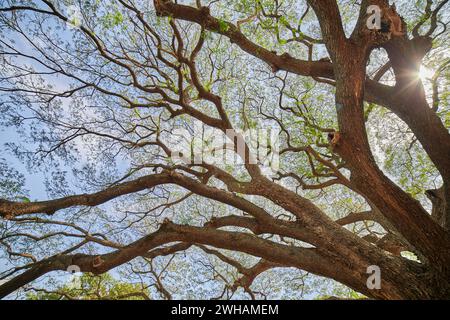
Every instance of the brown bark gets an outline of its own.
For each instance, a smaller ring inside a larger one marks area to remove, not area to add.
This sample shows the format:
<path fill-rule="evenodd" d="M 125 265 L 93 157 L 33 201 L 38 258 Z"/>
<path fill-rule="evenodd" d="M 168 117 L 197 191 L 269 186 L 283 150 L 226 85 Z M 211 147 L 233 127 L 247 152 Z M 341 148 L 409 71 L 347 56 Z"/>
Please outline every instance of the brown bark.
<path fill-rule="evenodd" d="M 121 196 L 167 184 L 173 184 L 184 188 L 194 194 L 226 204 L 250 216 L 229 216 L 213 219 L 202 227 L 175 224 L 167 220 L 157 231 L 125 246 L 109 245 L 115 250 L 103 255 L 61 254 L 29 265 L 24 272 L 0 286 L 0 298 L 47 273 L 76 265 L 84 272 L 103 273 L 140 256 L 151 258 L 184 250 L 195 245 L 236 267 L 243 275 L 239 284 L 248 289 L 256 275 L 272 267 L 295 267 L 336 280 L 372 298 L 387 299 L 434 299 L 450 297 L 450 237 L 447 229 L 449 225 L 450 178 L 450 138 L 447 130 L 433 110 L 427 104 L 422 85 L 415 74 L 423 56 L 430 47 L 428 38 L 393 37 L 387 40 L 365 29 L 365 10 L 370 1 L 362 1 L 360 17 L 350 38 L 345 36 L 338 6 L 334 0 L 308 0 L 319 20 L 324 41 L 332 61 L 303 61 L 286 54 L 278 55 L 252 42 L 234 24 L 221 21 L 212 16 L 207 8 L 194 8 L 165 0 L 153 0 L 157 14 L 198 23 L 204 28 L 224 35 L 246 52 L 270 64 L 274 71 L 282 69 L 299 75 L 334 79 L 336 88 L 336 109 L 340 131 L 332 134 L 331 147 L 344 161 L 351 174 L 350 180 L 341 183 L 361 194 L 373 208 L 374 212 L 354 214 L 334 222 L 311 201 L 261 175 L 258 167 L 245 163 L 251 181 L 241 182 L 223 170 L 203 163 L 204 173 L 188 168 L 165 168 L 159 173 L 120 183 L 93 194 L 76 195 L 54 200 L 26 203 L 0 200 L 0 216 L 13 220 L 29 214 L 53 214 L 59 210 L 76 206 L 96 206 Z M 430 191 L 436 202 L 435 211 L 431 217 L 419 203 L 386 177 L 375 162 L 371 153 L 365 126 L 363 105 L 364 99 L 390 108 L 410 127 L 441 174 L 444 181 L 442 192 Z M 175 23 L 171 24 L 179 47 L 172 55 L 188 67 L 193 84 L 199 93 L 199 97 L 214 104 L 220 117 L 214 119 L 187 104 L 181 96 L 179 101 L 169 97 L 157 89 L 150 89 L 140 86 L 131 67 L 108 54 L 94 35 L 82 28 L 104 58 L 128 70 L 135 86 L 147 93 L 159 93 L 167 101 L 181 107 L 182 112 L 168 109 L 172 116 L 187 114 L 223 131 L 232 127 L 220 97 L 203 87 L 197 73 L 194 58 L 202 46 L 202 39 L 189 59 L 183 56 L 183 41 Z M 366 63 L 372 49 L 381 46 L 386 49 L 397 81 L 393 88 L 366 78 Z M 393 232 L 381 239 L 371 237 L 361 238 L 342 226 L 365 219 L 379 222 Z M 273 217 L 270 212 L 238 194 L 261 196 L 294 216 L 295 221 L 287 221 Z M 222 254 L 206 246 L 243 252 L 261 258 L 260 262 L 251 268 L 244 268 Z M 382 271 L 381 290 L 368 290 L 366 283 L 367 277 L 366 270 L 369 265 L 378 265 Z M 257 236 L 263 234 L 272 234 L 308 243 L 311 247 L 289 246 Z M 418 263 L 401 258 L 398 253 L 405 248 L 416 251 L 422 261 Z M 253 233 L 224 231 L 219 229 L 226 226 L 245 228 Z M 50 3 L 51 12 L 41 11 L 36 13 L 53 15 L 67 21 Z M 226 185 L 224 190 L 207 184 L 212 177 Z M 143 19 L 139 11 L 126 2 L 120 2 L 126 7 Z M 371 1 L 386 9 L 387 0 Z M 132 147 L 141 147 L 146 144 L 134 143 Z M 339 176 L 338 181 L 347 179 Z"/>
<path fill-rule="evenodd" d="M 375 205 L 403 236 L 411 244 L 425 256 L 434 277 L 444 276 L 450 279 L 450 238 L 448 233 L 431 219 L 430 215 L 422 208 L 418 201 L 414 200 L 386 177 L 376 165 L 370 150 L 364 123 L 363 103 L 365 84 L 365 70 L 366 60 L 370 52 L 371 45 L 370 41 L 364 45 L 338 37 L 333 37 L 333 23 L 336 14 L 328 11 L 322 6 L 324 2 L 310 1 L 321 23 L 322 33 L 329 35 L 327 47 L 334 62 L 334 73 L 336 77 L 336 104 L 340 134 L 340 139 L 334 150 L 342 156 L 351 172 L 351 183 Z M 413 116 L 409 118 L 414 125 L 411 130 L 422 138 L 430 131 L 431 126 L 435 125 L 434 130 L 444 145 L 444 150 L 435 153 L 435 163 L 442 165 L 442 172 L 445 182 L 445 175 L 450 166 L 449 157 L 444 156 L 450 149 L 445 147 L 450 139 L 449 134 L 435 114 L 421 119 L 426 125 L 416 123 L 417 119 L 412 120 Z M 398 86 L 411 85 L 411 64 L 417 69 L 417 64 L 423 56 L 416 52 L 411 58 L 411 52 L 395 51 L 398 55 L 397 59 L 391 57 L 391 62 L 396 73 Z M 431 114 L 431 110 L 424 104 L 423 87 L 421 91 L 422 99 L 420 115 Z M 407 41 L 402 38 L 393 38 L 389 43 Z M 351 40 L 361 36 L 356 29 Z M 429 138 L 427 144 L 435 144 Z M 414 74 L 416 81 L 412 84 L 420 82 Z M 338 27 L 337 34 L 343 33 Z M 435 145 L 427 148 L 440 148 Z M 430 149 L 431 157 L 434 152 Z"/>

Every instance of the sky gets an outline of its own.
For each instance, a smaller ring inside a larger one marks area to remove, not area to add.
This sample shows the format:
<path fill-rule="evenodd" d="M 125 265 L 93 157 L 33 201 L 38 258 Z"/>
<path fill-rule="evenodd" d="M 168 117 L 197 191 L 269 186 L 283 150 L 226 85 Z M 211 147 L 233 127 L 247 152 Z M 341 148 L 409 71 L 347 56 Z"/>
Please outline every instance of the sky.
<path fill-rule="evenodd" d="M 21 138 L 14 128 L 8 127 L 0 126 L 0 156 L 6 159 L 10 165 L 20 172 L 25 174 L 26 182 L 25 188 L 29 191 L 29 198 L 33 200 L 43 200 L 51 198 L 46 191 L 45 184 L 46 172 L 38 172 L 40 171 L 29 172 L 26 166 L 10 152 L 5 149 L 5 143 L 12 142 L 16 142 L 21 140 Z M 61 78 L 57 79 L 51 78 L 47 78 L 59 89 L 69 86 L 70 82 Z M 70 99 L 66 99 L 63 103 L 63 108 L 71 108 Z M 127 168 L 128 164 L 125 159 L 124 162 L 119 165 L 119 169 L 123 169 Z M 89 152 L 88 149 L 83 149 L 83 145 L 81 142 L 79 146 L 81 150 L 81 154 Z M 380 150 L 375 148 L 375 153 L 382 157 L 383 155 Z M 23 49 L 26 44 L 17 39 Z M 67 33 L 65 40 L 69 40 L 69 36 Z M 428 73 L 424 68 L 424 75 Z M 83 157 L 79 160 L 83 163 Z M 0 271 L 1 269 L 1 262 L 0 264 Z M 350 24 L 347 26 L 351 27 Z"/>

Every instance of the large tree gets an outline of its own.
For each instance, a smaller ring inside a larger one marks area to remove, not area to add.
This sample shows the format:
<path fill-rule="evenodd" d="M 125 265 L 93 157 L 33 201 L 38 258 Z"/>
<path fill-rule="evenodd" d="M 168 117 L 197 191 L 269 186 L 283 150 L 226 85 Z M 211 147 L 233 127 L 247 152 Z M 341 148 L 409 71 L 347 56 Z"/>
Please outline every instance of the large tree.
<path fill-rule="evenodd" d="M 52 272 L 76 266 L 83 272 L 100 274 L 135 261 L 150 263 L 159 257 L 171 257 L 193 248 L 234 268 L 241 275 L 224 287 L 224 292 L 242 288 L 253 297 L 252 284 L 257 276 L 272 269 L 293 268 L 332 279 L 373 299 L 425 299 L 450 297 L 450 157 L 449 112 L 445 89 L 448 84 L 448 35 L 445 10 L 448 1 L 397 1 L 397 9 L 384 0 L 340 1 L 331 0 L 177 1 L 166 0 L 42 1 L 1 0 L 0 13 L 0 87 L 3 124 L 18 127 L 27 143 L 7 143 L 9 150 L 46 174 L 50 200 L 33 201 L 18 192 L 6 194 L 0 201 L 1 231 L 0 241 L 8 267 L 3 270 L 0 298 Z M 279 130 L 278 141 L 269 143 L 268 154 L 279 153 L 279 166 L 268 166 L 252 139 L 231 132 L 259 129 Z M 197 140 L 208 140 L 208 129 L 232 142 L 214 148 L 237 155 L 232 164 L 198 156 Z M 194 136 L 188 145 L 193 154 L 177 160 L 172 157 L 188 137 L 178 135 L 181 127 L 198 135 L 198 123 L 204 136 Z M 369 265 L 381 268 L 381 288 L 367 286 Z M 155 284 L 165 297 L 171 297 L 152 268 Z"/>

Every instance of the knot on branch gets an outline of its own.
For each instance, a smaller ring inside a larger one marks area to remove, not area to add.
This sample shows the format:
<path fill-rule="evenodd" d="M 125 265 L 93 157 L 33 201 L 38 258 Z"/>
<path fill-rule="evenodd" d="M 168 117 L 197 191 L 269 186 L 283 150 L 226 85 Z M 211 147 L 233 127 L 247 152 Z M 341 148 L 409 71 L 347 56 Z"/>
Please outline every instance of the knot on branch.
<path fill-rule="evenodd" d="M 93 259 L 92 264 L 93 268 L 99 268 L 102 264 L 103 266 L 104 260 L 100 257 L 102 256 L 97 256 Z"/>
<path fill-rule="evenodd" d="M 391 5 L 381 9 L 377 14 L 379 16 L 373 21 L 377 22 L 373 25 L 373 28 L 366 28 L 365 30 L 369 33 L 372 43 L 374 47 L 378 47 L 391 40 L 397 38 L 405 38 L 406 32 L 407 27 L 405 22 L 402 17 L 398 14 L 396 10 L 395 5 Z M 369 21 L 372 17 L 368 17 Z"/>
<path fill-rule="evenodd" d="M 385 33 L 389 33 L 390 37 L 396 36 L 403 37 L 406 33 L 406 24 L 402 17 L 397 13 L 396 8 L 394 3 L 393 5 L 383 10 L 383 12 L 380 31 Z"/>
<path fill-rule="evenodd" d="M 332 149 L 333 148 L 337 145 L 338 145 L 341 137 L 340 133 L 335 131 L 336 132 L 332 132 L 328 133 L 328 140 Z"/>
<path fill-rule="evenodd" d="M 154 5 L 157 17 L 158 16 L 170 16 L 171 14 L 169 10 L 167 10 L 167 5 L 172 3 L 172 1 L 170 0 L 154 0 Z"/>

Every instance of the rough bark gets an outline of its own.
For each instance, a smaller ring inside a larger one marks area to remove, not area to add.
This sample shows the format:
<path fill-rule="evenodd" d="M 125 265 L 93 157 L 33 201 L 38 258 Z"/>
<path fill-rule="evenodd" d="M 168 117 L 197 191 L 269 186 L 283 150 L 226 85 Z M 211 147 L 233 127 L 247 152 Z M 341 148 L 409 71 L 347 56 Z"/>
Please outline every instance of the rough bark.
<path fill-rule="evenodd" d="M 61 254 L 32 264 L 22 273 L 0 286 L 1 298 L 45 274 L 77 264 L 83 272 L 103 273 L 140 256 L 151 257 L 168 254 L 197 245 L 205 251 L 219 256 L 243 272 L 242 283 L 247 289 L 256 275 L 270 268 L 281 266 L 298 268 L 336 280 L 372 298 L 385 299 L 435 299 L 450 298 L 450 235 L 448 231 L 450 220 L 450 135 L 439 118 L 426 101 L 422 84 L 415 74 L 425 53 L 430 49 L 430 39 L 426 37 L 388 36 L 365 29 L 366 7 L 372 3 L 387 9 L 388 3 L 382 0 L 362 1 L 360 15 L 354 31 L 348 39 L 345 35 L 338 6 L 335 0 L 308 0 L 319 21 L 323 38 L 332 62 L 300 60 L 285 54 L 278 55 L 252 42 L 233 23 L 222 21 L 212 16 L 208 8 L 196 8 L 165 0 L 153 0 L 157 14 L 196 23 L 208 30 L 222 34 L 244 51 L 270 64 L 274 72 L 281 69 L 300 75 L 333 79 L 336 90 L 335 98 L 339 132 L 331 133 L 331 149 L 345 161 L 345 167 L 352 173 L 349 181 L 341 182 L 364 197 L 373 209 L 373 213 L 355 214 L 334 222 L 311 201 L 264 177 L 256 166 L 245 165 L 252 180 L 243 183 L 215 166 L 204 165 L 205 173 L 184 168 L 189 175 L 172 168 L 165 168 L 159 173 L 120 183 L 95 193 L 78 195 L 47 201 L 24 203 L 0 200 L 0 216 L 6 219 L 16 219 L 32 214 L 53 215 L 56 211 L 76 206 L 96 206 L 121 196 L 168 184 L 177 185 L 195 194 L 228 205 L 245 213 L 249 216 L 229 216 L 211 220 L 202 227 L 175 224 L 166 220 L 158 230 L 126 246 L 108 245 L 115 250 L 103 255 Z M 371 153 L 365 126 L 363 100 L 374 102 L 392 110 L 408 125 L 418 139 L 443 178 L 444 186 L 438 190 L 430 190 L 428 194 L 434 203 L 433 214 L 429 215 L 418 202 L 384 175 L 375 162 Z M 161 94 L 166 100 L 182 108 L 183 114 L 170 109 L 172 116 L 187 114 L 223 131 L 231 126 L 220 97 L 203 88 L 198 78 L 194 61 L 195 53 L 189 58 L 182 56 L 182 38 L 172 22 L 179 49 L 172 55 L 187 66 L 200 97 L 214 103 L 221 118 L 213 118 L 191 107 L 180 98 L 181 103 Z M 391 87 L 367 78 L 365 67 L 372 48 L 385 47 L 396 77 L 396 85 Z M 362 238 L 347 230 L 344 225 L 365 219 L 379 222 L 393 233 L 382 239 Z M 263 259 L 252 268 L 243 268 L 208 247 L 240 251 Z M 263 197 L 296 217 L 293 222 L 277 218 L 239 194 Z M 378 265 L 382 271 L 381 290 L 368 290 L 366 268 L 371 265 Z M 263 234 L 272 234 L 307 242 L 312 247 L 288 246 L 258 237 Z M 94 35 L 82 29 L 95 44 L 103 57 L 130 71 L 132 78 L 136 78 L 129 66 L 108 55 Z M 404 248 L 416 252 L 421 259 L 420 263 L 403 259 L 399 254 Z M 47 0 L 50 11 L 36 11 L 41 14 L 50 14 L 67 21 Z M 127 2 L 121 2 L 124 7 L 134 12 L 147 29 L 141 13 Z M 211 178 L 220 180 L 227 188 L 221 189 L 206 185 Z M 245 228 L 253 233 L 224 231 L 219 229 L 226 226 Z M 195 50 L 201 50 L 201 39 Z M 24 8 L 14 8 L 14 10 L 31 10 Z"/>

